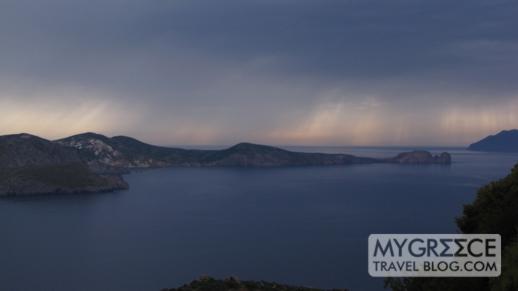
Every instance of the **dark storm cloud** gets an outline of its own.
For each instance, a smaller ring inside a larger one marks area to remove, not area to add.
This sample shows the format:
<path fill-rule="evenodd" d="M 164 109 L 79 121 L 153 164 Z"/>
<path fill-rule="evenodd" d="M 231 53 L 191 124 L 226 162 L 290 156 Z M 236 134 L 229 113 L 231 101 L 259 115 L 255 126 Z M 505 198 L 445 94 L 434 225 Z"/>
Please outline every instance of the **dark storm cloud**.
<path fill-rule="evenodd" d="M 229 1 L 226 6 L 217 0 L 202 6 L 198 0 L 180 10 L 171 9 L 156 22 L 164 29 L 163 34 L 174 40 L 181 40 L 189 43 L 192 49 L 208 50 L 228 59 L 246 59 L 256 56 L 275 56 L 292 72 L 312 73 L 316 76 L 337 77 L 383 77 L 389 75 L 411 73 L 426 73 L 435 70 L 463 67 L 468 69 L 494 61 L 492 54 L 515 54 L 518 35 L 516 28 L 518 21 L 515 16 L 518 11 L 517 2 L 477 1 L 314 1 Z M 502 64 L 511 61 L 516 65 L 516 60 L 502 57 Z M 494 45 L 502 51 L 491 50 Z"/>
<path fill-rule="evenodd" d="M 335 102 L 362 107 L 366 97 L 372 97 L 386 108 L 384 115 L 398 114 L 398 110 L 425 107 L 429 119 L 449 105 L 474 109 L 491 104 L 516 100 L 518 84 L 515 80 L 518 67 L 518 5 L 516 1 L 484 0 L 395 0 L 391 1 L 379 0 L 224 0 L 220 1 L 178 0 L 138 1 L 107 0 L 79 1 L 47 0 L 41 1 L 9 0 L 0 2 L 0 84 L 10 96 L 42 103 L 57 91 L 72 95 L 75 89 L 93 90 L 113 102 L 137 111 L 159 128 L 168 128 L 163 123 L 181 123 L 194 117 L 202 124 L 218 124 L 230 134 L 220 141 L 252 136 L 244 133 L 268 131 L 283 122 L 300 123 L 323 103 Z M 422 129 L 428 126 L 417 123 Z M 206 130 L 217 132 L 213 127 Z M 39 95 L 33 92 L 48 92 Z"/>

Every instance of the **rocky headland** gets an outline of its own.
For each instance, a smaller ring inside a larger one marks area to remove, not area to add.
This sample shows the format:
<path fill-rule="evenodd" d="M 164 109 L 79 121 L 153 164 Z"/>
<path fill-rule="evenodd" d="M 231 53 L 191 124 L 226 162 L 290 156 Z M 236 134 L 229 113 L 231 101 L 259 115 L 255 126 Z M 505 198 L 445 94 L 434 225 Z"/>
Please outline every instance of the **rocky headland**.
<path fill-rule="evenodd" d="M 411 152 L 407 152 L 401 153 L 394 157 L 387 160 L 389 163 L 406 164 L 438 164 L 447 165 L 451 164 L 451 154 L 444 152 L 438 155 L 433 155 L 427 151 L 413 151 Z"/>
<path fill-rule="evenodd" d="M 75 193 L 103 192 L 124 189 L 128 187 L 127 183 L 118 175 L 103 175 L 92 170 L 81 158 L 77 150 L 28 134 L 0 136 L 0 195 L 14 195 L 60 193 L 66 194 Z"/>

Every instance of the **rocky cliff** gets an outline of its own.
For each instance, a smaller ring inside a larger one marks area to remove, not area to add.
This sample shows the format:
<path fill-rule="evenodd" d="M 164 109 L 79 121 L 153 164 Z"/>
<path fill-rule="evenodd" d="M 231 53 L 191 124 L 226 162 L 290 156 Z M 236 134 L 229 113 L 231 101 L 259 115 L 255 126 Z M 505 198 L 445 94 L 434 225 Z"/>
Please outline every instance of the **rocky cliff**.
<path fill-rule="evenodd" d="M 121 176 L 112 175 L 108 176 L 95 173 L 82 160 L 77 151 L 29 134 L 20 134 L 16 135 L 0 136 L 0 196 L 53 193 L 69 193 L 109 191 L 128 188 Z"/>

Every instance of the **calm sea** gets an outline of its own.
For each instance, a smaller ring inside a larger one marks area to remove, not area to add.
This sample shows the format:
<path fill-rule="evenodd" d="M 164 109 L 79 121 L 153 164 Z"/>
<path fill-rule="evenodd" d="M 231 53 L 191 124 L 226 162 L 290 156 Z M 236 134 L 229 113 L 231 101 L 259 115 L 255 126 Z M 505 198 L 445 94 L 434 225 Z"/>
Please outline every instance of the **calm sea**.
<path fill-rule="evenodd" d="M 454 165 L 448 166 L 356 165 L 352 166 L 263 169 L 164 169 L 135 172 L 125 177 L 131 185 L 131 190 L 105 194 L 0 199 L 0 290 L 157 290 L 186 283 L 202 275 L 219 277 L 236 276 L 242 279 L 269 280 L 292 284 L 326 288 L 338 287 L 356 290 L 383 290 L 383 280 L 370 278 L 367 272 L 367 238 L 370 233 L 456 233 L 454 218 L 461 214 L 463 204 L 471 202 L 480 186 L 507 174 L 518 159 L 518 155 L 477 153 L 456 149 L 447 149 L 453 155 Z M 365 156 L 391 156 L 405 149 L 389 148 L 300 148 L 291 149 L 319 152 L 345 152 Z M 444 149 L 430 149 L 436 152 Z"/>

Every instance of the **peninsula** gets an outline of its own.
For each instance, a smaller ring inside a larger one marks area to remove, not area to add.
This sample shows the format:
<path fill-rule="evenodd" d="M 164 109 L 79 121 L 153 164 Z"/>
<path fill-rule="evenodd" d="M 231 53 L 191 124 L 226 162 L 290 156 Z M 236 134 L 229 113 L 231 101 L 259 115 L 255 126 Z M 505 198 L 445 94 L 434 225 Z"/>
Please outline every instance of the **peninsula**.
<path fill-rule="evenodd" d="M 425 151 L 418 151 L 402 153 L 392 158 L 385 159 L 362 157 L 346 154 L 332 154 L 296 152 L 270 146 L 247 143 L 241 143 L 222 150 L 197 150 L 157 146 L 148 144 L 130 137 L 122 136 L 108 137 L 94 133 L 85 133 L 54 141 L 50 141 L 33 135 L 25 133 L 21 134 L 0 136 L 0 196 L 29 194 L 99 192 L 119 190 L 129 188 L 121 175 L 135 169 L 173 167 L 282 167 L 305 166 L 334 166 L 358 164 L 390 163 L 395 164 L 436 164 L 447 165 L 451 163 L 451 155 L 445 152 L 435 156 Z"/>

